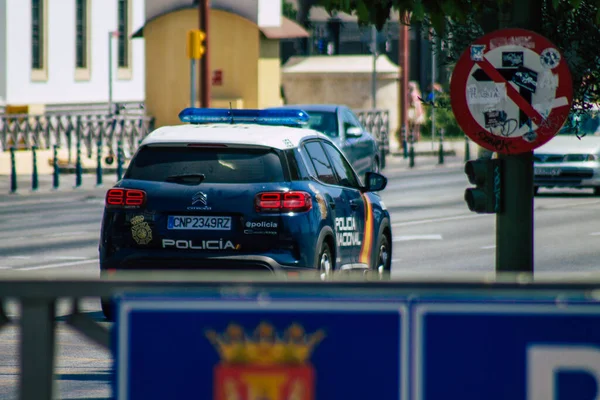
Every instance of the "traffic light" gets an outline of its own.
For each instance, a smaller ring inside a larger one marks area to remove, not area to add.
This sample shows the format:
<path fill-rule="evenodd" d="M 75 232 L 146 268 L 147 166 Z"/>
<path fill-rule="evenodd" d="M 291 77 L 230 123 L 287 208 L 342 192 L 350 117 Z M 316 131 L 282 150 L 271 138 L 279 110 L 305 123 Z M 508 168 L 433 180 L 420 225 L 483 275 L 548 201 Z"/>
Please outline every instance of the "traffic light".
<path fill-rule="evenodd" d="M 189 59 L 200 59 L 205 52 L 205 48 L 203 43 L 206 38 L 206 34 L 198 29 L 193 29 L 188 31 L 187 38 L 187 55 Z"/>
<path fill-rule="evenodd" d="M 503 180 L 502 175 L 502 159 L 479 159 L 466 162 L 465 171 L 468 177 L 469 182 L 476 185 L 476 187 L 466 189 L 464 197 L 470 210 L 479 213 L 498 213 L 502 212 L 502 184 Z"/>

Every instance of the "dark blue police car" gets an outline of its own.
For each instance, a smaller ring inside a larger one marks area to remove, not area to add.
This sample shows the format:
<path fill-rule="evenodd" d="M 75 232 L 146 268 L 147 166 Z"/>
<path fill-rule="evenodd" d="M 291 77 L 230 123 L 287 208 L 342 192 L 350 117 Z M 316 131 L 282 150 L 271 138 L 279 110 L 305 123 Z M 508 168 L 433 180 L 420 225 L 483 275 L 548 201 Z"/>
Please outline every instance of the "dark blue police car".
<path fill-rule="evenodd" d="M 180 112 L 180 119 L 188 124 L 158 128 L 145 138 L 134 155 L 121 181 L 107 191 L 99 247 L 101 273 L 105 274 L 113 270 L 200 269 L 219 270 L 260 270 L 280 273 L 318 270 L 324 280 L 335 271 L 350 270 L 372 271 L 384 276 L 390 272 L 392 245 L 390 216 L 377 192 L 385 188 L 388 179 L 377 173 L 369 173 L 364 185 L 338 147 L 325 135 L 305 127 L 309 117 L 303 110 L 238 110 L 189 108 Z M 102 303 L 104 314 L 110 314 L 108 300 Z"/>

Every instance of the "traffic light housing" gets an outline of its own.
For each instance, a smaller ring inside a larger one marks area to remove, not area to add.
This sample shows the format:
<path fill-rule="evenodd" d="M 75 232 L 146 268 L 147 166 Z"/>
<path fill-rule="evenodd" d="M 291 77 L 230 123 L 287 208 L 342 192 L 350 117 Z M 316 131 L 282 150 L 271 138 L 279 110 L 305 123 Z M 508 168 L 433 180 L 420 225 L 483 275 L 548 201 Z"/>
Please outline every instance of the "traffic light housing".
<path fill-rule="evenodd" d="M 187 55 L 189 59 L 200 59 L 205 52 L 204 41 L 206 38 L 206 34 L 198 29 L 193 29 L 188 31 L 187 38 Z"/>
<path fill-rule="evenodd" d="M 503 166 L 502 159 L 480 159 L 468 161 L 465 165 L 465 171 L 471 184 L 475 184 L 476 188 L 470 188 L 466 189 L 464 198 L 470 210 L 477 213 L 498 213 L 502 212 L 503 188 Z"/>

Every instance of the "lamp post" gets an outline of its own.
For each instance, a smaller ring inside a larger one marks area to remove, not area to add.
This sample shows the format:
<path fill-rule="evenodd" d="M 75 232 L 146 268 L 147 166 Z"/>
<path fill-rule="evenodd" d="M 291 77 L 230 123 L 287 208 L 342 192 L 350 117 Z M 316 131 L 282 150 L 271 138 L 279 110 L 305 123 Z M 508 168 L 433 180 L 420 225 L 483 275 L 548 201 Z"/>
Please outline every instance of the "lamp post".
<path fill-rule="evenodd" d="M 108 34 L 108 111 L 111 116 L 113 112 L 113 68 L 113 53 L 112 38 L 119 38 L 119 31 L 109 31 Z"/>

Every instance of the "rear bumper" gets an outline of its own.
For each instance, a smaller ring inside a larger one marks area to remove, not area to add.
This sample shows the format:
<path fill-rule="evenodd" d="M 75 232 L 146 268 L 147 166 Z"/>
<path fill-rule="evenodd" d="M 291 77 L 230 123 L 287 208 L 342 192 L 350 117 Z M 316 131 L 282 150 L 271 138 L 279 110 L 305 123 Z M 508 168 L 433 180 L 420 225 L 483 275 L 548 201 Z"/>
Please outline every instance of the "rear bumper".
<path fill-rule="evenodd" d="M 100 267 L 102 271 L 113 270 L 183 270 L 206 271 L 234 271 L 271 272 L 314 271 L 313 267 L 306 267 L 284 254 L 278 254 L 279 258 L 290 262 L 285 263 L 271 255 L 244 254 L 230 255 L 212 255 L 169 252 L 141 252 L 137 251 L 129 254 L 109 257 L 100 257 Z"/>

